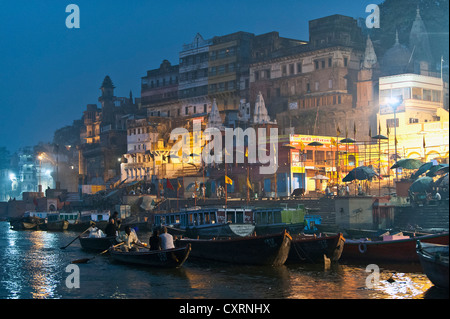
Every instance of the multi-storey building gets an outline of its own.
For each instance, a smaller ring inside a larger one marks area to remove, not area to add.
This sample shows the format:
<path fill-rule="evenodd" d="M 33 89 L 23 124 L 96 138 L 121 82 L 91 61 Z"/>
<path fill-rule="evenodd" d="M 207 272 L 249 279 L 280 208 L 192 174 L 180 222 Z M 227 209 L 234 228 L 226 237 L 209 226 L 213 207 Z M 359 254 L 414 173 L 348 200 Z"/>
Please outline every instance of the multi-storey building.
<path fill-rule="evenodd" d="M 209 56 L 209 50 L 212 40 L 210 39 L 205 40 L 198 32 L 192 43 L 184 44 L 182 50 L 179 55 L 180 59 L 179 76 L 180 80 L 178 89 L 179 89 L 180 108 L 177 114 L 179 116 L 188 116 L 198 114 L 207 113 L 211 108 L 211 101 L 208 95 L 208 78 Z"/>
<path fill-rule="evenodd" d="M 109 76 L 106 76 L 101 87 L 102 95 L 98 98 L 102 106 L 99 110 L 95 104 L 88 105 L 84 116 L 84 126 L 80 133 L 82 141 L 78 147 L 79 151 L 79 167 L 80 184 L 105 185 L 108 181 L 120 177 L 120 159 L 127 149 L 126 134 L 126 122 L 127 114 L 135 114 L 137 109 L 131 98 L 118 98 L 114 96 L 114 86 Z"/>
<path fill-rule="evenodd" d="M 361 64 L 364 58 L 364 42 L 361 31 L 354 19 L 339 15 L 336 15 L 310 21 L 310 40 L 308 44 L 301 43 L 283 47 L 252 63 L 250 70 L 250 82 L 251 92 L 259 91 L 263 94 L 270 115 L 277 118 L 279 124 L 284 129 L 284 133 L 316 134 L 332 136 L 336 134 L 338 124 L 343 131 L 347 125 L 351 129 L 355 122 L 359 126 L 367 127 L 366 123 L 360 123 L 361 118 L 366 118 L 365 109 L 356 109 L 356 84 Z"/>
<path fill-rule="evenodd" d="M 179 115 L 178 91 L 179 81 L 179 65 L 172 65 L 168 60 L 164 60 L 161 64 L 159 68 L 147 71 L 147 75 L 141 79 L 141 102 L 142 108 L 147 109 L 147 116 L 158 116 L 169 117 Z"/>
<path fill-rule="evenodd" d="M 211 99 L 215 99 L 220 112 L 230 110 L 238 110 L 241 99 L 248 99 L 249 79 L 249 67 L 251 59 L 251 52 L 252 40 L 255 34 L 244 32 L 239 32 L 228 35 L 213 37 L 212 44 L 209 48 L 208 94 Z"/>

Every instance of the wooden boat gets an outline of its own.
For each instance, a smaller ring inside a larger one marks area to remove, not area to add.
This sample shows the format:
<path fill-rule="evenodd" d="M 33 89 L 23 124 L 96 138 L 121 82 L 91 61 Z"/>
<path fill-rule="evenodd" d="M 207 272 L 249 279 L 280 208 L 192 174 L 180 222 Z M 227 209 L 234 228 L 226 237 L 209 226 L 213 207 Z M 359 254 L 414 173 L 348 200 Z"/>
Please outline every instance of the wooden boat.
<path fill-rule="evenodd" d="M 380 261 L 403 262 L 420 262 L 416 252 L 416 241 L 420 240 L 421 242 L 439 244 L 444 245 L 448 245 L 449 237 L 449 232 L 401 239 L 377 241 L 357 240 L 347 240 L 344 247 L 341 258 L 346 259 L 360 260 L 365 262 L 368 261 Z"/>
<path fill-rule="evenodd" d="M 320 263 L 324 261 L 324 256 L 332 262 L 336 262 L 340 259 L 345 243 L 345 239 L 341 233 L 337 234 L 338 235 L 320 237 L 312 236 L 298 235 L 293 237 L 290 250 L 287 261 L 287 263 Z"/>
<path fill-rule="evenodd" d="M 63 215 L 59 212 L 51 212 L 47 214 L 47 230 L 54 231 L 58 231 L 67 230 L 69 225 L 69 222 L 63 218 Z"/>
<path fill-rule="evenodd" d="M 197 208 L 192 208 L 173 213 L 158 213 L 154 214 L 154 225 L 159 226 L 166 226 L 172 235 L 178 235 L 184 233 L 184 235 L 193 238 L 199 238 L 208 239 L 222 237 L 243 237 L 251 235 L 254 231 L 255 227 L 251 220 L 253 214 L 250 209 L 240 208 L 207 208 L 203 209 Z"/>
<path fill-rule="evenodd" d="M 69 226 L 69 222 L 65 220 L 59 220 L 57 221 L 47 222 L 47 230 L 54 231 L 58 231 L 67 230 Z"/>
<path fill-rule="evenodd" d="M 106 250 L 117 243 L 116 238 L 115 236 L 111 236 L 107 237 L 96 238 L 92 237 L 79 237 L 79 240 L 81 245 L 83 249 L 88 250 L 98 251 L 102 251 Z"/>
<path fill-rule="evenodd" d="M 188 257 L 191 251 L 191 247 L 189 244 L 184 247 L 165 250 L 142 250 L 135 252 L 124 252 L 119 249 L 110 249 L 110 256 L 115 260 L 124 263 L 147 266 L 151 267 L 166 268 L 178 268 L 182 266 Z"/>
<path fill-rule="evenodd" d="M 423 269 L 425 273 L 430 280 L 435 286 L 448 289 L 449 287 L 449 245 L 443 245 L 424 243 L 420 241 L 417 241 L 416 251 Z"/>
<path fill-rule="evenodd" d="M 22 229 L 27 230 L 47 230 L 47 224 L 45 223 L 45 219 L 40 218 L 36 217 L 24 217 L 22 221 Z"/>
<path fill-rule="evenodd" d="M 198 258 L 236 264 L 267 265 L 271 265 L 275 266 L 284 264 L 288 256 L 291 243 L 291 237 L 286 231 L 282 233 L 262 236 L 255 236 L 239 238 L 223 239 L 191 239 L 185 238 L 175 240 L 175 246 L 180 247 L 190 244 L 192 248 L 191 256 Z"/>

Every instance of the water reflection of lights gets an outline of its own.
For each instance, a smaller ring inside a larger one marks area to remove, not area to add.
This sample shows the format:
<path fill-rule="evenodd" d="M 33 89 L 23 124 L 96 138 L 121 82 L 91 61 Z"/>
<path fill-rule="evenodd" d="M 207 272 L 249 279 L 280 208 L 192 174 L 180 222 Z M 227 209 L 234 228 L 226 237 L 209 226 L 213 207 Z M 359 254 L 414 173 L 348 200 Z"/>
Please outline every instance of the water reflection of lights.
<path fill-rule="evenodd" d="M 54 254 L 42 253 L 42 250 L 47 250 L 52 249 L 57 246 L 55 242 L 56 238 L 55 234 L 50 232 L 34 231 L 30 239 L 33 244 L 30 254 L 31 259 L 29 260 L 30 272 L 30 285 L 34 291 L 31 292 L 33 298 L 53 298 L 55 297 L 54 293 L 57 286 L 61 280 L 57 278 L 58 263 L 58 257 Z"/>
<path fill-rule="evenodd" d="M 375 291 L 385 293 L 387 298 L 398 299 L 411 299 L 422 298 L 424 293 L 433 285 L 427 278 L 422 275 L 418 275 L 401 273 L 394 273 L 385 280 L 380 280 L 379 284 L 374 287 Z"/>
<path fill-rule="evenodd" d="M 58 276 L 60 272 L 58 268 L 60 263 L 58 251 L 52 252 L 57 245 L 57 238 L 55 234 L 41 231 L 23 232 L 8 230 L 6 233 L 6 245 L 1 247 L 1 254 L 4 261 L 1 271 L 2 294 L 0 297 L 13 299 L 26 298 L 56 298 L 55 291 L 61 280 Z"/>

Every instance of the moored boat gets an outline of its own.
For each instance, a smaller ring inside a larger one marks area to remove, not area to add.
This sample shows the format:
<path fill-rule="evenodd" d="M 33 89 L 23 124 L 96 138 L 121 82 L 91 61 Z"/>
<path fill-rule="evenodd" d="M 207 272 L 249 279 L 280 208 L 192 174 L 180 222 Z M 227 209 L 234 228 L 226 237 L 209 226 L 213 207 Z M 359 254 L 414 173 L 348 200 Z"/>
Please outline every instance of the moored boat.
<path fill-rule="evenodd" d="M 93 221 L 97 227 L 104 230 L 108 222 L 110 215 L 110 211 L 103 211 L 99 212 L 94 210 L 92 211 L 82 211 L 80 214 L 80 218 L 74 223 L 69 223 L 69 230 L 76 231 L 83 231 L 89 227 Z"/>
<path fill-rule="evenodd" d="M 416 251 L 418 256 L 422 267 L 424 272 L 433 284 L 438 287 L 449 289 L 449 245 L 442 245 L 425 243 L 417 240 L 417 244 Z"/>
<path fill-rule="evenodd" d="M 419 240 L 422 242 L 435 244 L 448 245 L 449 232 L 441 233 L 400 239 L 386 239 L 386 235 L 382 241 L 354 240 L 349 240 L 347 239 L 343 250 L 341 258 L 346 259 L 366 261 L 414 262 L 420 262 L 416 252 L 416 241 Z"/>
<path fill-rule="evenodd" d="M 188 257 L 192 248 L 189 244 L 184 247 L 177 248 L 165 250 L 144 250 L 136 251 L 124 252 L 119 249 L 110 249 L 110 256 L 115 260 L 124 263 L 147 266 L 151 267 L 166 268 L 178 268 L 182 266 Z"/>
<path fill-rule="evenodd" d="M 319 263 L 324 261 L 324 256 L 332 262 L 335 262 L 339 260 L 344 249 L 345 239 L 341 233 L 331 236 L 323 236 L 323 237 L 299 235 L 293 237 L 290 250 L 287 261 L 287 263 Z"/>
<path fill-rule="evenodd" d="M 55 212 L 53 213 L 49 213 L 47 216 L 47 230 L 54 231 L 58 231 L 67 230 L 70 223 L 66 220 L 61 219 L 61 216 L 59 212 Z"/>
<path fill-rule="evenodd" d="M 154 220 L 153 224 L 156 226 L 166 226 L 172 235 L 184 234 L 186 236 L 193 238 L 201 238 L 206 239 L 222 237 L 245 237 L 250 235 L 254 232 L 255 226 L 251 221 L 252 213 L 251 209 L 239 208 L 207 208 L 203 209 L 197 208 L 188 209 L 173 213 L 160 213 L 154 214 Z"/>
<path fill-rule="evenodd" d="M 186 238 L 178 239 L 174 242 L 177 247 L 181 247 L 190 244 L 192 248 L 191 255 L 193 257 L 204 259 L 237 264 L 266 265 L 271 265 L 276 266 L 284 264 L 288 256 L 291 243 L 291 236 L 285 231 L 279 234 L 259 236 L 252 236 L 240 238 L 220 239 L 192 239 Z"/>
<path fill-rule="evenodd" d="M 87 250 L 98 251 L 102 251 L 106 250 L 117 243 L 116 238 L 115 236 L 109 236 L 107 237 L 102 237 L 98 238 L 94 237 L 79 237 L 79 240 L 81 245 L 83 249 Z"/>
<path fill-rule="evenodd" d="M 64 220 L 59 220 L 57 221 L 48 221 L 46 226 L 47 228 L 47 230 L 54 231 L 60 231 L 67 230 L 69 226 L 69 222 Z"/>

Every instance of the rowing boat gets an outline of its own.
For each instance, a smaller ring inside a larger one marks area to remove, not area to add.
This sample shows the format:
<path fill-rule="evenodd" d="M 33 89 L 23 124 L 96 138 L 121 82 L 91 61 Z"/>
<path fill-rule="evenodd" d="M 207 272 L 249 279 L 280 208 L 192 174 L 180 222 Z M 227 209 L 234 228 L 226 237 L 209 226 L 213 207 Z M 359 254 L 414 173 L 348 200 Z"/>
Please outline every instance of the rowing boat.
<path fill-rule="evenodd" d="M 336 262 L 340 259 L 344 246 L 345 240 L 342 234 L 341 233 L 331 236 L 325 236 L 321 237 L 300 235 L 293 237 L 290 251 L 288 256 L 287 263 L 318 263 L 323 262 L 324 256 L 332 262 Z"/>
<path fill-rule="evenodd" d="M 194 239 L 184 238 L 175 240 L 175 246 L 180 247 L 190 244 L 192 248 L 191 256 L 198 258 L 236 264 L 267 265 L 271 265 L 275 266 L 284 264 L 288 256 L 291 243 L 291 237 L 286 231 L 282 233 L 262 236 L 252 236 L 239 238 L 221 239 Z"/>
<path fill-rule="evenodd" d="M 443 233 L 400 239 L 376 241 L 360 240 L 346 240 L 346 241 L 342 255 L 342 259 L 348 259 L 365 261 L 380 261 L 403 262 L 419 262 L 419 258 L 416 252 L 416 241 L 419 240 L 422 242 L 435 244 L 448 245 L 449 241 L 449 232 Z"/>
<path fill-rule="evenodd" d="M 79 240 L 81 245 L 83 249 L 87 250 L 98 251 L 102 251 L 106 250 L 117 243 L 116 238 L 115 236 L 110 236 L 108 237 L 103 237 L 99 238 L 93 237 L 79 237 Z"/>
<path fill-rule="evenodd" d="M 445 245 L 429 244 L 418 241 L 417 244 L 416 251 L 420 261 L 423 270 L 432 283 L 436 286 L 442 288 L 449 289 L 449 246 Z"/>
<path fill-rule="evenodd" d="M 142 265 L 151 267 L 166 268 L 177 268 L 181 267 L 188 257 L 191 251 L 191 247 L 189 244 L 183 247 L 165 250 L 147 250 L 133 251 L 125 252 L 120 250 L 114 249 L 110 249 L 110 255 L 114 260 L 119 262 L 138 265 Z"/>

